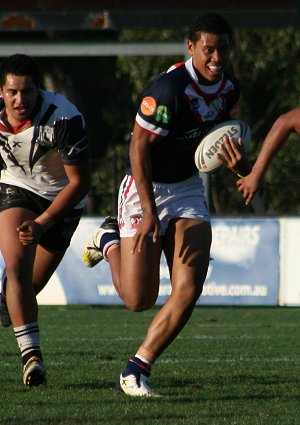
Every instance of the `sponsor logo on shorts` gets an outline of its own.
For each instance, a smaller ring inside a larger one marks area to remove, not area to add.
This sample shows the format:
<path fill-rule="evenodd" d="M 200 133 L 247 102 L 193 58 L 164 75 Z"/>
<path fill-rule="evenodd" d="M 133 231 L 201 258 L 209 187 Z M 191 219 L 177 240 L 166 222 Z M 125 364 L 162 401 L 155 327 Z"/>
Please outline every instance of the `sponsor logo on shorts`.
<path fill-rule="evenodd" d="M 130 224 L 132 229 L 138 228 L 137 227 L 141 221 L 142 219 L 142 215 L 138 214 L 136 215 L 134 215 L 130 216 Z"/>
<path fill-rule="evenodd" d="M 169 108 L 167 106 L 159 105 L 156 110 L 155 113 L 155 120 L 162 123 L 166 124 L 169 123 L 169 122 L 171 118 L 171 112 Z"/>
<path fill-rule="evenodd" d="M 142 100 L 141 107 L 141 111 L 144 115 L 149 116 L 153 115 L 155 113 L 156 107 L 156 102 L 154 98 L 150 97 L 146 97 Z"/>

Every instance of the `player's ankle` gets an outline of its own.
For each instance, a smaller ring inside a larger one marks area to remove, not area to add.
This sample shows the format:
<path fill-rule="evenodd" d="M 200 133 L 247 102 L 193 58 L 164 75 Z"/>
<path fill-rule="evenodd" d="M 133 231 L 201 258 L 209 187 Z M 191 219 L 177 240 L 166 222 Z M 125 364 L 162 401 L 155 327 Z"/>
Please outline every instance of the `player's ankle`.
<path fill-rule="evenodd" d="M 123 374 L 124 376 L 133 375 L 138 375 L 142 374 L 148 377 L 150 376 L 151 372 L 151 364 L 143 362 L 139 357 L 134 356 L 129 359 L 129 360 L 127 364 L 127 367 Z"/>

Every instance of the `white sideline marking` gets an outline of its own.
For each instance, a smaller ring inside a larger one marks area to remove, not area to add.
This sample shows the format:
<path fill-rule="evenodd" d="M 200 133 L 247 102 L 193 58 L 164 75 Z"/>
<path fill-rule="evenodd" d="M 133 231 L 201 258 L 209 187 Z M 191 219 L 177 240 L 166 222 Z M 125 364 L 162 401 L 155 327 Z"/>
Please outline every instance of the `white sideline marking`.
<path fill-rule="evenodd" d="M 292 357 L 294 358 L 284 357 L 276 358 L 256 357 L 250 358 L 252 357 L 226 358 L 228 359 L 220 358 L 207 359 L 199 357 L 195 358 L 187 358 L 183 357 L 179 359 L 159 359 L 156 363 L 167 364 L 178 364 L 193 363 L 197 363 L 201 362 L 201 364 L 206 363 L 219 364 L 230 363 L 253 363 L 276 363 L 300 363 L 300 357 Z M 123 365 L 123 360 L 94 360 L 95 363 L 103 365 Z M 65 365 L 65 361 L 47 361 L 47 366 L 61 367 L 61 366 Z M 1 366 L 4 367 L 11 367 L 11 363 L 3 362 L 2 361 Z M 74 359 L 74 364 L 77 364 L 75 360 Z"/>
<path fill-rule="evenodd" d="M 158 359 L 157 363 L 165 364 L 192 363 L 198 362 L 205 363 L 221 363 L 219 364 L 226 363 L 300 363 L 300 357 L 295 357 L 291 358 L 287 357 L 280 357 L 271 358 L 263 356 L 264 357 L 243 357 L 243 356 L 235 358 L 233 357 L 225 359 L 223 358 L 215 358 L 207 359 L 199 357 L 195 358 L 187 358 L 183 357 L 179 359 Z M 111 364 L 122 364 L 121 360 L 100 360 L 95 360 L 95 363 L 100 364 L 106 365 Z M 66 364 L 62 361 L 60 362 L 54 361 L 48 361 L 46 365 L 56 366 L 60 366 Z M 10 366 L 12 364 L 7 363 L 1 365 Z M 74 360 L 74 365 L 76 362 Z"/>
<path fill-rule="evenodd" d="M 255 362 L 263 363 L 267 363 L 271 362 L 275 363 L 282 362 L 300 362 L 300 357 L 289 358 L 287 357 L 275 358 L 257 357 L 250 358 L 242 356 L 238 358 L 229 358 L 225 359 L 221 358 L 209 359 L 204 359 L 200 357 L 196 358 L 192 358 L 186 359 L 187 358 L 177 359 L 163 359 L 158 361 L 165 363 L 181 363 L 190 362 L 195 363 L 193 362 L 210 363 L 224 363 L 222 362 L 231 363 L 239 363 L 246 362 L 257 363 Z"/>
<path fill-rule="evenodd" d="M 217 336 L 205 335 L 198 335 L 190 337 L 179 336 L 175 339 L 180 340 L 185 340 L 189 341 L 196 340 L 227 340 L 231 341 L 244 340 L 273 340 L 273 337 L 264 335 L 258 336 L 243 335 L 239 336 L 215 335 Z M 142 341 L 144 338 L 144 336 L 139 336 L 131 337 L 133 336 L 121 337 L 116 337 L 114 338 L 107 336 L 100 335 L 98 338 L 96 337 L 93 338 L 94 341 L 110 341 L 110 342 L 114 341 L 118 342 L 131 341 Z M 84 343 L 85 341 L 89 341 L 89 338 L 82 337 L 78 338 L 74 337 L 72 341 L 80 341 L 80 343 Z M 286 338 L 286 335 L 277 334 L 276 337 L 277 339 L 282 338 Z M 56 338 L 57 342 L 63 341 L 63 338 Z"/>

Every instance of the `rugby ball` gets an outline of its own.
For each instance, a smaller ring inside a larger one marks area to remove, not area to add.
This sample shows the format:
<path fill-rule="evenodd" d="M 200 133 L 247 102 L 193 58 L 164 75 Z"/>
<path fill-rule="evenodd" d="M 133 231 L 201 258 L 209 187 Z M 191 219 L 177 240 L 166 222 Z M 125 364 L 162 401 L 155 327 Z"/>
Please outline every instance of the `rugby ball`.
<path fill-rule="evenodd" d="M 207 173 L 215 172 L 222 164 L 218 158 L 223 140 L 224 136 L 232 137 L 235 143 L 237 143 L 239 138 L 242 139 L 246 152 L 251 140 L 251 131 L 248 125 L 242 121 L 236 120 L 228 120 L 216 125 L 202 138 L 197 148 L 196 149 L 194 158 L 196 167 L 202 172 Z"/>

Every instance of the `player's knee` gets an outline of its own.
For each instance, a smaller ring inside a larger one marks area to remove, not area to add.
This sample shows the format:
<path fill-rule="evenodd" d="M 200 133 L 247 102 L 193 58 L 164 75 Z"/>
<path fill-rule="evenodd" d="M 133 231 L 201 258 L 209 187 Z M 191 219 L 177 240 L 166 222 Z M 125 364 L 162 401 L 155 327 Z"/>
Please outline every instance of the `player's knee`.
<path fill-rule="evenodd" d="M 173 292 L 175 296 L 176 296 L 188 305 L 192 305 L 196 303 L 200 296 L 202 292 L 203 288 L 203 284 L 201 283 L 196 283 L 186 282 L 181 284 L 174 287 L 176 288 Z"/>
<path fill-rule="evenodd" d="M 6 277 L 10 287 L 14 287 L 15 289 L 13 290 L 18 290 L 31 285 L 32 282 L 28 273 L 24 273 L 24 271 L 20 270 L 19 270 L 17 266 L 12 265 L 12 267 L 8 266 L 6 266 Z"/>
<path fill-rule="evenodd" d="M 155 302 L 155 300 L 149 299 L 140 298 L 138 299 L 134 299 L 130 298 L 132 299 L 125 299 L 124 302 L 127 308 L 135 312 L 140 312 L 145 311 L 150 309 L 154 306 Z"/>

